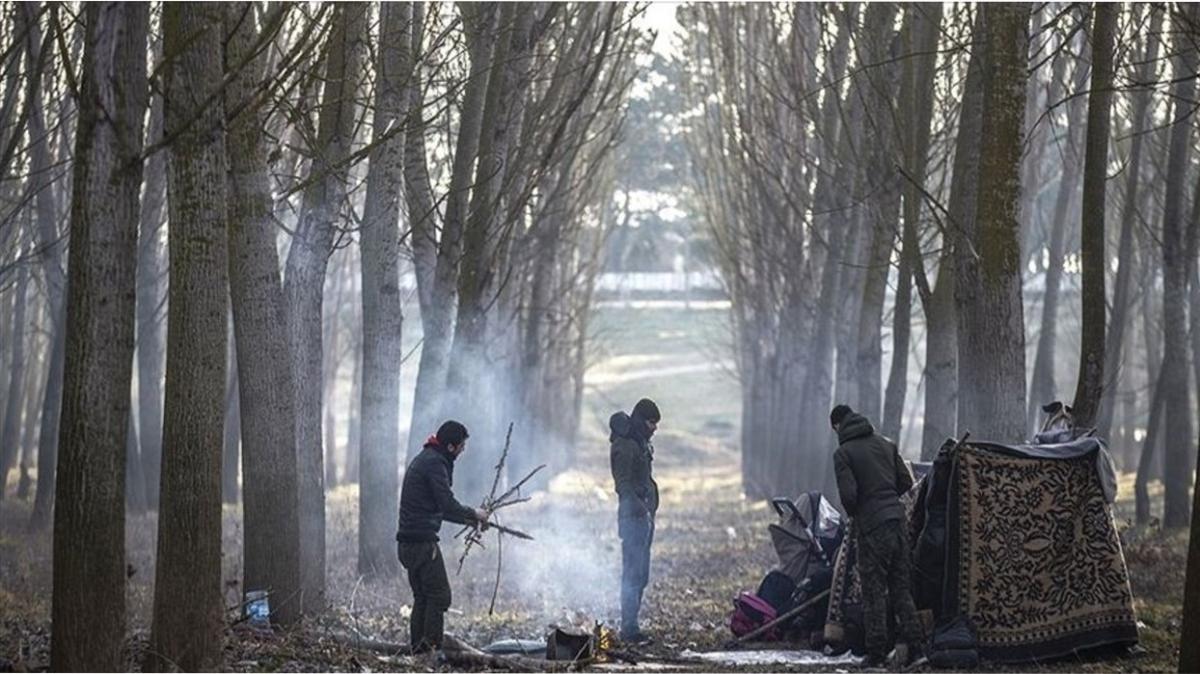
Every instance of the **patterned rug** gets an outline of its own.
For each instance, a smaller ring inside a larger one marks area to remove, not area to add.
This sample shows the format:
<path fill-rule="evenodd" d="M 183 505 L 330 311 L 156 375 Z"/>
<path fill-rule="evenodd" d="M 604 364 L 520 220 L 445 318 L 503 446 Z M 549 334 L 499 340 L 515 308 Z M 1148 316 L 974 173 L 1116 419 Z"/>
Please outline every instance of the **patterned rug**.
<path fill-rule="evenodd" d="M 959 450 L 950 489 L 948 516 L 947 603 L 973 619 L 981 656 L 992 661 L 1019 661 L 1050 658 L 1097 646 L 1137 642 L 1136 620 L 1126 566 L 1118 537 L 1091 456 L 1059 460 L 1005 455 L 968 445 Z"/>
<path fill-rule="evenodd" d="M 965 613 L 975 624 L 980 657 L 996 663 L 1051 659 L 1098 646 L 1137 643 L 1137 629 L 1127 571 L 1108 503 L 1097 474 L 1095 454 L 1059 459 L 1022 455 L 1018 448 L 1007 447 L 1001 452 L 966 444 L 954 456 L 948 495 L 945 540 L 945 595 L 940 603 L 946 614 Z M 852 534 L 848 533 L 837 557 L 825 634 L 828 640 L 841 641 L 861 630 L 861 589 L 855 567 L 856 552 Z M 911 527 L 921 526 L 924 518 L 914 511 L 920 483 L 904 498 Z"/>

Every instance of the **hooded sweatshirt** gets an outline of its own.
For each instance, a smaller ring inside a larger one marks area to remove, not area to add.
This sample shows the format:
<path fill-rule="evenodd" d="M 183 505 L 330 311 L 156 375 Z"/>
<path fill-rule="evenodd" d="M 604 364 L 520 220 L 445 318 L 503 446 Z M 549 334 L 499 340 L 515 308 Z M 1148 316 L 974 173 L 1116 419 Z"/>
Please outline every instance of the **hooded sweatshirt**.
<path fill-rule="evenodd" d="M 865 416 L 851 412 L 838 427 L 839 446 L 834 455 L 835 472 L 843 508 L 855 521 L 857 533 L 867 533 L 885 523 L 904 520 L 905 511 L 899 497 L 913 487 L 913 478 L 908 465 L 900 455 L 896 446 L 892 441 L 878 434 Z"/>
<path fill-rule="evenodd" d="M 610 417 L 610 463 L 616 491 L 619 498 L 618 518 L 653 517 L 658 509 L 659 502 L 658 487 L 652 476 L 653 448 L 649 441 L 648 432 L 645 421 L 630 416 L 624 412 L 618 412 Z"/>

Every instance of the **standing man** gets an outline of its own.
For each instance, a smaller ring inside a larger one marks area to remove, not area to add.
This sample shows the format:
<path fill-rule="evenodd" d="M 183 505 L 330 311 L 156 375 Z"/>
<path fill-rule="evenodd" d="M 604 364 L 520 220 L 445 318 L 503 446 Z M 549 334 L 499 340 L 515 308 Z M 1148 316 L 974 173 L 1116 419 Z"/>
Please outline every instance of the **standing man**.
<path fill-rule="evenodd" d="M 422 450 L 412 461 L 405 472 L 401 493 L 397 539 L 399 561 L 406 570 L 413 597 L 413 605 L 410 619 L 410 638 L 413 653 L 421 653 L 441 649 L 444 629 L 444 614 L 451 604 L 451 591 L 437 534 L 443 521 L 459 524 L 471 524 L 486 527 L 488 514 L 483 510 L 467 507 L 457 501 L 451 490 L 455 459 L 465 451 L 468 434 L 466 426 L 452 419 L 442 424 L 435 435 L 428 438 Z"/>
<path fill-rule="evenodd" d="M 652 476 L 653 447 L 650 441 L 661 418 L 657 404 L 644 397 L 636 403 L 631 415 L 619 411 L 610 418 L 610 462 L 616 491 L 619 497 L 618 531 L 622 544 L 621 617 L 620 639 L 629 643 L 647 642 L 649 638 L 640 631 L 638 617 L 643 594 L 649 579 L 650 551 L 655 529 L 655 517 L 659 503 L 658 487 Z"/>
<path fill-rule="evenodd" d="M 893 608 L 900 637 L 897 644 L 895 667 L 905 667 L 924 654 L 924 644 L 911 591 L 911 561 L 904 507 L 899 498 L 913 486 L 913 475 L 892 441 L 876 433 L 870 421 L 843 403 L 831 410 L 830 421 L 838 436 L 839 446 L 833 455 L 838 488 L 844 509 L 851 518 L 858 548 L 858 569 L 862 585 L 867 657 L 864 666 L 880 666 L 885 664 L 888 641 L 888 605 Z"/>

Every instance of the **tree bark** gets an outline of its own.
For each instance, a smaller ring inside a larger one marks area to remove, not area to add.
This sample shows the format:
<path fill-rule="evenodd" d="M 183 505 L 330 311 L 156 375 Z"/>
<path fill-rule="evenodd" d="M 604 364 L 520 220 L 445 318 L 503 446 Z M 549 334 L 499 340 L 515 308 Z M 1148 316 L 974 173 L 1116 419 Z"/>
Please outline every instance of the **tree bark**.
<path fill-rule="evenodd" d="M 272 621 L 288 625 L 299 618 L 300 550 L 297 475 L 295 391 L 286 335 L 278 328 L 285 323 L 285 308 L 272 210 L 273 206 L 262 127 L 262 105 L 250 105 L 228 123 L 229 174 L 227 178 L 229 199 L 228 232 L 230 290 L 235 342 L 249 347 L 236 349 L 242 445 L 243 507 L 244 532 L 242 588 L 246 591 L 269 590 Z M 251 21 L 251 2 L 225 4 L 226 70 L 243 61 L 258 36 Z M 254 57 L 231 81 L 224 94 L 227 109 L 248 97 L 263 74 L 263 57 Z M 264 31 L 278 27 L 267 24 Z"/>
<path fill-rule="evenodd" d="M 1094 8 L 1094 27 L 1091 35 L 1093 60 L 1091 90 L 1089 94 L 1083 187 L 1081 235 L 1082 279 L 1082 340 L 1078 379 L 1073 408 L 1076 425 L 1082 428 L 1093 427 L 1102 394 L 1105 387 L 1104 372 L 1106 317 L 1105 272 L 1105 205 L 1112 90 L 1114 73 L 1113 54 L 1119 6 L 1108 3 L 1097 3 Z"/>
<path fill-rule="evenodd" d="M 220 88 L 222 80 L 222 8 L 216 4 L 166 4 L 162 18 L 165 62 L 164 132 L 175 139 L 169 147 L 168 198 L 170 229 L 168 239 L 170 273 L 162 463 L 153 616 L 145 668 L 152 671 L 213 669 L 221 663 L 223 610 L 221 578 L 222 450 L 226 396 L 228 297 L 226 206 L 227 165 Z"/>
<path fill-rule="evenodd" d="M 165 358 L 165 327 L 164 314 L 166 269 L 163 260 L 162 234 L 165 215 L 167 153 L 160 150 L 146 160 L 145 182 L 139 220 L 137 311 L 137 350 L 139 443 L 149 509 L 158 508 L 162 451 L 163 390 Z M 151 145 L 161 142 L 163 134 L 163 100 L 161 94 L 152 93 L 149 130 L 147 141 Z M 162 48 L 160 39 L 155 46 L 155 64 L 161 59 Z"/>
<path fill-rule="evenodd" d="M 1090 42 L 1081 36 L 1079 43 L 1083 52 L 1076 61 L 1071 99 L 1066 103 L 1066 117 L 1065 148 L 1060 154 L 1063 158 L 1061 175 L 1052 218 L 1048 254 L 1048 262 L 1045 274 L 1041 318 L 1026 411 L 1026 429 L 1032 430 L 1036 428 L 1042 405 L 1061 398 L 1056 382 L 1056 360 L 1058 337 L 1057 326 L 1070 211 L 1080 182 L 1081 166 L 1078 149 L 1083 142 L 1082 131 L 1086 125 L 1083 91 L 1087 91 L 1089 67 L 1087 61 Z"/>
<path fill-rule="evenodd" d="M 222 444 L 222 458 L 221 481 L 222 502 L 226 504 L 237 504 L 239 500 L 240 445 L 239 441 L 241 433 L 240 420 L 239 386 L 236 369 L 236 354 L 230 338 L 230 356 L 227 362 L 226 387 L 224 421 L 224 432 Z"/>
<path fill-rule="evenodd" d="M 322 315 L 323 287 L 338 217 L 346 190 L 349 159 L 357 108 L 355 99 L 365 46 L 367 5 L 348 4 L 335 6 L 326 58 L 323 98 L 310 174 L 314 179 L 304 191 L 297 230 L 288 255 L 284 289 L 287 300 L 287 318 L 297 400 L 297 441 L 301 555 L 301 611 L 319 610 L 324 606 L 325 570 L 325 518 L 322 425 Z"/>
<path fill-rule="evenodd" d="M 463 231 L 462 263 L 459 274 L 457 310 L 442 411 L 443 416 L 459 418 L 469 427 L 484 433 L 497 430 L 496 418 L 490 405 L 495 399 L 495 379 L 484 361 L 489 306 L 495 299 L 499 285 L 498 244 L 506 224 L 500 192 L 511 169 L 506 161 L 511 143 L 517 139 L 519 128 L 516 123 L 529 81 L 529 55 L 534 5 L 501 5 L 496 47 L 483 114 L 483 124 L 468 221 Z M 460 487 L 466 495 L 478 492 L 489 473 L 494 444 L 488 443 L 471 470 L 460 473 Z M 468 389 L 477 392 L 468 400 Z"/>
<path fill-rule="evenodd" d="M 85 6 L 86 44 L 80 72 L 80 105 L 74 155 L 70 229 L 71 240 L 67 304 L 66 351 L 62 395 L 62 435 L 54 514 L 51 668 L 60 671 L 125 670 L 122 652 L 125 636 L 125 539 L 124 463 L 130 411 L 134 325 L 135 269 L 143 123 L 147 91 L 145 55 L 149 15 L 148 4 L 96 3 Z"/>
<path fill-rule="evenodd" d="M 372 134 L 376 144 L 371 152 L 363 224 L 360 242 L 362 287 L 362 361 L 361 412 L 363 421 L 360 450 L 359 493 L 358 572 L 362 575 L 394 575 L 398 569 L 394 543 L 395 514 L 398 507 L 400 364 L 403 357 L 401 337 L 403 317 L 399 283 L 400 207 L 404 144 L 404 135 L 398 133 L 382 141 L 384 135 L 406 121 L 406 85 L 412 69 L 412 7 L 411 3 L 381 4 L 380 35 L 377 52 L 375 106 Z"/>
<path fill-rule="evenodd" d="M 28 386 L 23 421 L 22 453 L 19 465 L 19 476 L 17 498 L 24 501 L 28 499 L 32 483 L 30 472 L 33 462 L 38 416 L 46 381 L 46 365 L 47 356 L 40 359 L 40 363 L 33 363 L 27 375 Z M 44 321 L 47 312 L 42 311 Z M 47 344 L 47 351 L 53 346 Z"/>
<path fill-rule="evenodd" d="M 1180 651 L 1178 672 L 1200 671 L 1200 529 L 1200 490 L 1195 490 L 1193 496 L 1192 511 L 1183 602 L 1183 623 L 1180 638 Z M 1197 475 L 1197 483 L 1200 483 L 1200 475 Z"/>
<path fill-rule="evenodd" d="M 907 116 L 910 121 L 909 133 L 903 135 L 903 158 L 909 178 L 903 189 L 903 224 L 898 281 L 893 319 L 892 361 L 886 390 L 882 427 L 884 435 L 899 440 L 902 416 L 908 385 L 908 360 L 910 347 L 912 282 L 915 274 L 924 275 L 919 239 L 919 219 L 925 197 L 923 193 L 930 140 L 935 90 L 935 71 L 937 56 L 937 44 L 941 30 L 942 5 L 936 4 L 907 5 L 906 17 L 911 17 L 906 37 L 909 52 L 913 57 L 905 61 L 901 114 Z"/>
<path fill-rule="evenodd" d="M 457 6 L 461 12 L 470 58 L 470 74 L 466 83 L 446 202 L 446 209 L 433 272 L 432 287 L 421 309 L 423 340 L 413 404 L 413 412 L 407 448 L 409 459 L 416 454 L 425 435 L 434 431 L 441 415 L 458 294 L 459 271 L 464 223 L 468 213 L 470 194 L 483 126 L 485 97 L 491 72 L 492 54 L 497 41 L 494 28 L 497 11 L 496 6 L 461 3 Z M 432 239 L 433 231 L 430 220 L 418 217 L 418 213 L 433 213 L 430 208 L 409 210 L 414 219 L 413 244 L 418 283 L 429 280 L 420 270 L 430 267 L 428 242 Z M 433 199 L 421 188 L 429 182 L 421 179 L 425 154 L 422 142 L 418 152 L 413 139 L 406 151 L 406 174 L 415 197 L 432 205 Z M 423 104 L 410 106 L 410 117 L 423 108 Z M 409 131 L 409 138 L 415 138 L 419 131 L 414 125 Z"/>
<path fill-rule="evenodd" d="M 4 500 L 7 489 L 8 476 L 18 456 L 21 437 L 20 429 L 22 404 L 27 393 L 24 389 L 26 358 L 25 352 L 27 328 L 26 323 L 27 289 L 29 273 L 25 266 L 21 265 L 17 273 L 17 280 L 14 287 L 13 323 L 9 356 L 9 377 L 2 424 L 0 428 L 0 501 Z"/>
<path fill-rule="evenodd" d="M 900 183 L 894 167 L 896 126 L 888 122 L 888 114 L 872 116 L 869 167 L 865 173 L 871 197 L 867 205 L 869 253 L 858 320 L 856 368 L 857 380 L 857 401 L 854 408 L 876 423 L 882 422 L 882 315 L 893 244 L 896 238 L 901 204 Z M 889 57 L 894 32 L 893 22 L 898 6 L 890 2 L 868 5 L 864 18 L 864 30 L 867 41 L 864 56 L 868 64 L 882 64 L 864 72 L 859 102 L 870 110 L 889 110 L 893 107 L 900 67 Z"/>
<path fill-rule="evenodd" d="M 1172 66 L 1175 78 L 1172 88 L 1172 126 L 1168 154 L 1162 230 L 1163 292 L 1163 362 L 1160 377 L 1164 388 L 1166 452 L 1164 458 L 1165 478 L 1164 527 L 1175 528 L 1187 526 L 1190 512 L 1188 496 L 1196 457 L 1182 438 L 1192 438 L 1192 411 L 1188 387 L 1186 306 L 1188 265 L 1184 207 L 1185 199 L 1185 180 L 1192 136 L 1191 107 L 1187 102 L 1192 100 L 1196 91 L 1194 74 L 1200 61 L 1200 52 L 1196 49 L 1193 30 L 1200 18 L 1197 6 L 1187 5 L 1178 10 L 1185 14 L 1173 16 L 1174 29 Z"/>
<path fill-rule="evenodd" d="M 1021 288 L 1018 210 L 1023 113 L 1026 91 L 1029 6 L 1015 3 L 997 3 L 981 7 L 983 35 L 974 36 L 984 47 L 983 94 L 976 234 L 959 257 L 960 288 L 974 288 L 975 297 L 959 297 L 960 427 L 983 441 L 1020 442 L 1025 436 L 1025 364 L 1024 321 Z M 979 258 L 967 253 L 973 249 Z"/>
<path fill-rule="evenodd" d="M 43 274 L 47 287 L 50 321 L 48 374 L 43 397 L 38 446 L 38 476 L 30 529 L 38 532 L 50 525 L 54 502 L 63 389 L 63 376 L 66 347 L 66 319 L 65 296 L 66 278 L 61 260 L 66 238 L 60 239 L 58 211 L 56 207 L 56 191 L 50 181 L 52 164 L 44 113 L 47 88 L 38 86 L 37 78 L 31 78 L 26 92 L 30 105 L 28 124 L 31 141 L 29 150 L 31 171 L 36 180 L 37 234 Z M 34 17 L 35 3 L 21 3 L 19 15 L 28 27 L 26 49 L 28 58 L 41 50 L 40 27 Z M 67 147 L 61 147 L 59 153 L 68 154 Z M 52 6 L 50 12 L 57 12 L 57 6 Z"/>
<path fill-rule="evenodd" d="M 1143 147 L 1147 130 L 1152 91 L 1148 86 L 1131 93 L 1132 107 L 1130 130 L 1132 136 L 1127 164 L 1127 178 L 1120 222 L 1121 226 L 1117 257 L 1118 269 L 1114 284 L 1112 316 L 1108 323 L 1104 369 L 1111 384 L 1102 394 L 1096 427 L 1099 435 L 1104 438 L 1112 437 L 1113 415 L 1122 375 L 1122 352 L 1132 304 L 1131 289 L 1135 266 L 1134 235 L 1138 213 Z M 1147 39 L 1135 76 L 1138 82 L 1149 82 L 1154 79 L 1154 68 L 1158 60 L 1159 40 Z M 1148 29 L 1153 32 L 1159 24 L 1153 17 Z"/>

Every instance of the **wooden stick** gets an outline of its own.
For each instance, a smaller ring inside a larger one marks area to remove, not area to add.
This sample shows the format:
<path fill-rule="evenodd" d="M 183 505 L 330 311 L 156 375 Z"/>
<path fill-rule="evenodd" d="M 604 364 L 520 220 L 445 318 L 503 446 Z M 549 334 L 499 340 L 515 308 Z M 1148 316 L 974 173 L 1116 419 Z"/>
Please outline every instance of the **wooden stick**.
<path fill-rule="evenodd" d="M 806 609 L 816 604 L 830 594 L 830 590 L 827 589 L 805 601 L 805 602 L 773 620 L 746 634 L 731 641 L 726 643 L 725 648 L 734 648 L 763 634 L 787 620 L 793 618 Z"/>
<path fill-rule="evenodd" d="M 494 615 L 494 611 L 497 598 L 501 575 L 502 565 L 502 553 L 503 549 L 502 545 L 504 533 L 500 532 L 497 537 L 497 564 L 495 580 L 488 615 L 490 616 Z"/>

